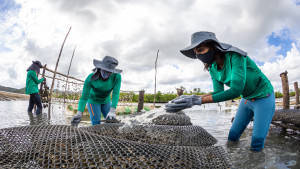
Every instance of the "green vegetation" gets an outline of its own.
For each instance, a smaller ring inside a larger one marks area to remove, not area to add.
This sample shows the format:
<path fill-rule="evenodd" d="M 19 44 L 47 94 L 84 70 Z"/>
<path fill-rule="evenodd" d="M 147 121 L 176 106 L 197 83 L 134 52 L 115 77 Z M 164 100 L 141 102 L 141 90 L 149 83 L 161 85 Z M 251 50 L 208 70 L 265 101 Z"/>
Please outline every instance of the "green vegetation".
<path fill-rule="evenodd" d="M 77 93 L 67 93 L 66 98 L 65 96 L 66 99 L 79 100 L 80 98 L 80 93 L 76 92 Z M 57 91 L 53 92 L 53 93 L 52 97 L 59 98 L 63 99 L 65 94 L 62 92 L 55 92 Z"/>
<path fill-rule="evenodd" d="M 144 106 L 144 110 L 146 111 L 150 111 L 150 108 L 146 106 Z"/>
<path fill-rule="evenodd" d="M 20 89 L 13 88 L 9 87 L 1 86 L 0 84 L 0 91 L 3 91 L 15 93 L 25 94 L 25 87 Z"/>
<path fill-rule="evenodd" d="M 177 94 L 173 92 L 163 93 L 160 91 L 159 90 L 156 94 L 155 102 L 158 103 L 165 103 L 177 97 Z M 137 94 L 139 93 L 130 92 L 122 93 L 121 91 L 120 96 L 120 100 L 124 100 L 127 102 L 138 102 L 139 95 Z M 183 94 L 186 95 L 194 95 L 192 94 L 198 95 L 202 95 L 206 94 L 205 92 L 201 92 L 200 88 L 196 88 L 192 91 L 186 91 L 184 87 L 182 87 L 184 90 Z M 146 93 L 144 95 L 144 102 L 147 103 L 153 103 L 154 101 L 154 94 Z"/>

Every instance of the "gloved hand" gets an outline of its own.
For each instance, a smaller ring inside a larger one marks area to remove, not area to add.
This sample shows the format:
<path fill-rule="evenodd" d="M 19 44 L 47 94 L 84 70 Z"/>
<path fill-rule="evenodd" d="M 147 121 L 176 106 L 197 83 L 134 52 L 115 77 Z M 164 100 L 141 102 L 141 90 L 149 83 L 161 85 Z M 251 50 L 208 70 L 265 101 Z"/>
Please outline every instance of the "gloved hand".
<path fill-rule="evenodd" d="M 75 127 L 77 127 L 80 122 L 82 118 L 82 114 L 84 114 L 80 111 L 79 112 L 78 110 L 76 115 L 72 117 L 71 121 L 71 125 Z"/>
<path fill-rule="evenodd" d="M 192 107 L 194 105 L 201 105 L 202 103 L 202 97 L 194 95 L 183 95 L 174 99 L 169 103 L 165 105 L 166 108 L 164 109 L 168 112 L 175 112 L 188 108 Z"/>
<path fill-rule="evenodd" d="M 109 112 L 106 117 L 105 120 L 109 120 L 115 118 L 116 118 L 116 114 L 115 113 L 116 109 L 113 107 L 111 107 Z"/>

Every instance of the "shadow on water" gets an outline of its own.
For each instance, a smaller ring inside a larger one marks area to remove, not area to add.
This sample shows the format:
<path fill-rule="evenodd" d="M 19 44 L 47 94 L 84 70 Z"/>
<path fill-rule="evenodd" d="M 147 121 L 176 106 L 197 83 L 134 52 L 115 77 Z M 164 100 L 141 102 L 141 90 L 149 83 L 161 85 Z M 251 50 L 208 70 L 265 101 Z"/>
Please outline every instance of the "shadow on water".
<path fill-rule="evenodd" d="M 218 104 L 209 104 L 211 105 L 199 106 L 195 106 L 191 109 L 187 109 L 185 112 L 191 119 L 192 125 L 198 125 L 204 128 L 218 140 L 217 146 L 222 146 L 228 155 L 229 159 L 233 166 L 233 168 L 258 168 L 256 169 L 265 168 L 271 169 L 280 168 L 280 169 L 287 168 L 300 168 L 300 154 L 299 156 L 300 148 L 300 133 L 292 130 L 284 130 L 279 127 L 271 125 L 265 144 L 265 148 L 260 152 L 254 152 L 250 151 L 250 147 L 251 141 L 253 124 L 251 122 L 248 126 L 238 142 L 227 142 L 228 133 L 231 126 L 231 120 L 234 116 L 237 108 L 233 106 L 229 108 Z M 51 116 L 48 116 L 48 108 L 44 109 L 42 114 L 38 116 L 27 112 L 28 101 L 0 101 L 0 128 L 4 128 L 22 126 L 32 125 L 51 124 L 70 125 L 71 118 L 75 113 L 69 110 L 62 105 L 58 103 L 51 105 Z M 91 125 L 90 120 L 88 115 L 84 115 L 80 126 L 84 126 Z"/>

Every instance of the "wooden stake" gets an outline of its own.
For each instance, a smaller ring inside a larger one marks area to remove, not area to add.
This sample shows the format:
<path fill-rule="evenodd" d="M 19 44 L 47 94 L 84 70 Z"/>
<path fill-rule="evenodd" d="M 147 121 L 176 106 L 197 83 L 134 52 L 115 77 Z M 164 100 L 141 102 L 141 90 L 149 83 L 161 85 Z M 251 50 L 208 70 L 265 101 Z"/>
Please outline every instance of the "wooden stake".
<path fill-rule="evenodd" d="M 73 57 L 76 49 L 76 45 L 75 48 L 74 48 L 70 63 L 68 70 L 66 82 L 64 94 L 64 105 L 65 103 L 66 90 L 68 86 L 68 80 L 70 69 L 72 63 Z"/>
<path fill-rule="evenodd" d="M 155 108 L 156 91 L 156 83 L 157 69 L 157 64 L 159 49 L 157 52 L 157 55 L 155 63 L 155 82 L 154 95 L 154 101 L 153 104 Z"/>
<path fill-rule="evenodd" d="M 142 108 L 143 110 L 144 104 L 144 95 L 145 91 L 144 90 L 140 90 L 142 91 L 139 91 L 139 98 L 137 112 L 141 112 Z"/>
<path fill-rule="evenodd" d="M 290 107 L 289 91 L 289 84 L 287 74 L 288 72 L 286 71 L 280 74 L 280 76 L 282 81 L 283 95 L 283 109 L 289 109 Z"/>
<path fill-rule="evenodd" d="M 56 73 L 58 65 L 61 55 L 65 42 L 71 29 L 71 28 L 70 26 L 68 33 L 67 33 L 62 45 L 60 51 L 56 64 L 56 66 L 54 72 L 52 83 L 50 90 L 50 97 L 49 102 L 51 102 L 52 96 L 52 92 L 54 85 Z"/>

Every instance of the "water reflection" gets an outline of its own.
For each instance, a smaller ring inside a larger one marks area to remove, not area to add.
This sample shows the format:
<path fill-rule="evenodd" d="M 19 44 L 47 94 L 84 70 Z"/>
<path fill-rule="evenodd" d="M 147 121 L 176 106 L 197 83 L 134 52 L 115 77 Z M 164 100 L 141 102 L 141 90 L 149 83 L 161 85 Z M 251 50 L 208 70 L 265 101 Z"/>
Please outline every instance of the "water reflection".
<path fill-rule="evenodd" d="M 50 121 L 49 121 L 46 113 L 43 113 L 39 115 L 35 115 L 34 113 L 30 112 L 28 112 L 29 121 L 29 125 L 35 125 L 46 124 L 50 124 Z"/>

